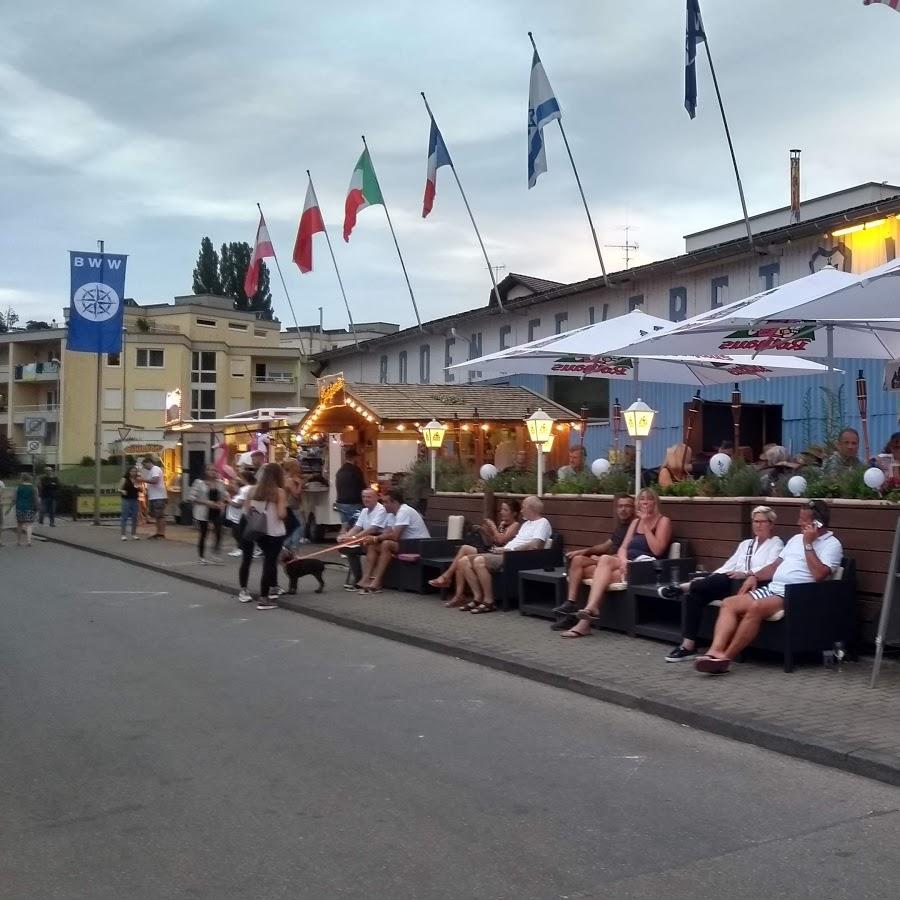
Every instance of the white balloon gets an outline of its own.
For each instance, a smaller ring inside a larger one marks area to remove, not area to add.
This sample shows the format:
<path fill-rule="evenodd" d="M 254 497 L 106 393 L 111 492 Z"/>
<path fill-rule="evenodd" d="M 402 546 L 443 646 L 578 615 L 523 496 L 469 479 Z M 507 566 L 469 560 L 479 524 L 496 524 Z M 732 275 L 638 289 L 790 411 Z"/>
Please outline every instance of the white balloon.
<path fill-rule="evenodd" d="M 611 467 L 609 460 L 602 458 L 597 458 L 591 464 L 591 470 L 594 475 L 599 478 L 608 473 Z"/>
<path fill-rule="evenodd" d="M 709 465 L 710 471 L 714 474 L 720 476 L 724 476 L 729 470 L 731 466 L 732 460 L 730 456 L 724 453 L 717 453 L 710 458 Z"/>
<path fill-rule="evenodd" d="M 497 476 L 498 470 L 493 464 L 484 464 L 481 468 L 479 473 L 482 480 L 490 480 Z"/>
<path fill-rule="evenodd" d="M 795 475 L 790 478 L 787 484 L 788 490 L 795 496 L 799 497 L 807 490 L 807 481 L 803 476 Z"/>
<path fill-rule="evenodd" d="M 864 483 L 870 488 L 877 491 L 884 485 L 886 478 L 885 473 L 881 468 L 875 467 L 871 467 L 866 470 L 864 474 Z"/>

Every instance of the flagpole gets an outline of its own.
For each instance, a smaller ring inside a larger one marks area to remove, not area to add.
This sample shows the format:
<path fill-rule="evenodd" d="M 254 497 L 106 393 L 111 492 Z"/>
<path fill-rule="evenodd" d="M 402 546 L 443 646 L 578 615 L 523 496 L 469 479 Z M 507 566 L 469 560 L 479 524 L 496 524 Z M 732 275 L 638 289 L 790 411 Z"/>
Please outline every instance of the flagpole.
<path fill-rule="evenodd" d="M 99 526 L 101 522 L 100 517 L 100 499 L 102 474 L 101 465 L 102 427 L 102 367 L 101 360 L 102 354 L 99 350 L 95 355 L 97 364 L 96 377 L 96 411 L 94 447 L 95 453 L 94 509 L 93 524 Z M 105 284 L 102 280 L 106 277 L 104 262 L 105 240 L 97 240 L 101 263 L 101 282 Z M 120 359 L 120 364 L 125 365 L 125 361 Z M 123 413 L 124 411 L 124 397 L 123 399 Z M 124 296 L 121 300 L 124 304 Z"/>
<path fill-rule="evenodd" d="M 383 190 L 381 190 L 382 205 L 384 209 L 387 220 L 399 259 L 413 307 L 419 328 L 424 331 L 413 291 L 406 267 L 392 223 L 387 204 L 385 199 Z M 369 150 L 366 140 L 365 135 L 361 135 L 365 150 Z M 371 160 L 371 153 L 369 153 L 370 158 Z"/>
<path fill-rule="evenodd" d="M 298 339 L 300 343 L 300 348 L 301 356 L 305 356 L 306 352 L 291 298 L 276 254 L 275 253 L 273 243 L 273 256 L 288 303 L 294 324 L 297 331 Z M 259 203 L 257 201 L 257 205 L 261 217 L 264 221 L 264 216 Z"/>
<path fill-rule="evenodd" d="M 467 210 L 479 243 L 490 274 L 493 287 L 493 290 L 500 312 L 506 312 L 500 296 L 494 271 L 465 193 L 455 167 L 455 164 L 451 161 L 450 166 Z M 424 92 L 420 92 L 426 108 L 432 121 L 435 121 L 433 113 L 428 103 L 426 96 Z"/>
<path fill-rule="evenodd" d="M 750 248 L 755 249 L 744 192 L 731 136 L 712 58 L 707 34 L 704 25 L 703 30 L 704 37 L 703 41 L 710 69 L 715 91 L 734 170 Z"/>
<path fill-rule="evenodd" d="M 342 281 L 328 232 L 323 215 L 322 219 L 323 229 L 328 247 L 333 263 L 338 282 L 345 306 L 351 331 L 353 335 L 355 346 L 359 349 L 359 343 L 354 322 Z M 312 183 L 310 170 L 306 170 L 310 183 Z M 315 195 L 315 190 L 313 185 L 313 191 Z"/>
<path fill-rule="evenodd" d="M 603 259 L 597 235 L 583 189 L 580 178 L 560 115 L 556 120 L 560 130 L 571 165 L 586 214 L 604 281 L 606 287 L 611 287 Z M 534 50 L 539 56 L 532 32 L 528 31 L 528 35 Z"/>

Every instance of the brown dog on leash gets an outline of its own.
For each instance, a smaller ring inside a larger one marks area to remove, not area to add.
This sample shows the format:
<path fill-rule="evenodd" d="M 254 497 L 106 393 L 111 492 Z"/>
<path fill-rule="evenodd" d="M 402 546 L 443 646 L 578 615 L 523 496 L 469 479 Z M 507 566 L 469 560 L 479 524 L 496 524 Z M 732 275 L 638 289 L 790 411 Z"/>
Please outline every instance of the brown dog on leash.
<path fill-rule="evenodd" d="M 325 564 L 322 560 L 311 558 L 292 558 L 284 561 L 284 568 L 289 580 L 288 594 L 297 594 L 297 583 L 300 577 L 312 576 L 318 580 L 319 585 L 314 593 L 321 593 L 325 585 L 323 577 Z"/>

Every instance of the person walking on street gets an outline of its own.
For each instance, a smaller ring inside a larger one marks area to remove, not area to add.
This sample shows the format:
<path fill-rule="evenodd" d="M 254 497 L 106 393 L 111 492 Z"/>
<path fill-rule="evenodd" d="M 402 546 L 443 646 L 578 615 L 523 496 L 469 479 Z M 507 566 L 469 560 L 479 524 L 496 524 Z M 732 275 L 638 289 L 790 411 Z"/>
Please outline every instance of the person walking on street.
<path fill-rule="evenodd" d="M 40 503 L 39 524 L 43 525 L 45 516 L 49 517 L 49 527 L 55 527 L 55 519 L 59 482 L 53 466 L 48 465 L 40 479 L 39 484 Z"/>
<path fill-rule="evenodd" d="M 253 599 L 247 588 L 254 547 L 258 545 L 263 552 L 263 564 L 257 610 L 269 610 L 277 608 L 276 600 L 280 592 L 277 583 L 277 565 L 286 534 L 285 521 L 287 514 L 287 504 L 283 470 L 278 463 L 267 463 L 259 472 L 256 483 L 248 493 L 245 509 L 246 522 L 242 542 L 242 558 L 239 574 L 239 601 L 245 603 Z"/>
<path fill-rule="evenodd" d="M 245 483 L 238 477 L 229 483 L 227 490 L 228 496 L 225 513 L 225 519 L 232 532 L 236 548 L 227 554 L 232 557 L 238 557 L 242 556 L 241 543 L 241 525 L 243 514 L 243 507 L 250 489 L 251 485 Z"/>
<path fill-rule="evenodd" d="M 212 465 L 208 465 L 203 478 L 196 479 L 191 487 L 192 515 L 198 527 L 198 556 L 200 564 L 206 565 L 209 561 L 221 562 L 219 555 L 222 533 L 222 510 L 226 491 L 220 480 L 219 471 Z M 214 556 L 208 561 L 205 554 L 207 536 L 211 527 L 214 535 Z"/>
<path fill-rule="evenodd" d="M 157 539 L 165 539 L 165 514 L 168 497 L 162 468 L 154 462 L 153 458 L 148 456 L 142 460 L 142 479 L 146 486 L 149 513 L 156 526 L 156 533 L 150 537 Z"/>
<path fill-rule="evenodd" d="M 121 524 L 121 540 L 126 542 L 129 520 L 131 524 L 131 534 L 132 540 L 138 540 L 137 529 L 139 509 L 140 477 L 136 466 L 131 466 L 124 475 L 119 488 L 122 499 Z"/>
<path fill-rule="evenodd" d="M 16 490 L 15 501 L 17 528 L 17 546 L 22 546 L 22 537 L 25 536 L 27 546 L 32 546 L 32 533 L 34 520 L 38 507 L 39 499 L 37 491 L 32 482 L 31 474 L 22 474 L 21 481 Z"/>

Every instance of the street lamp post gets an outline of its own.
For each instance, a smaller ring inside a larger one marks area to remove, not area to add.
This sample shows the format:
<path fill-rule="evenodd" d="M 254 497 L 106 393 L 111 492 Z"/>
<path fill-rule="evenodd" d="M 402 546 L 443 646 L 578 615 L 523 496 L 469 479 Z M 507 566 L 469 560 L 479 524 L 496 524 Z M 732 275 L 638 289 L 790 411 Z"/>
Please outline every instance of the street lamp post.
<path fill-rule="evenodd" d="M 426 447 L 430 450 L 431 470 L 431 490 L 435 492 L 436 486 L 436 458 L 437 450 L 441 448 L 447 427 L 437 421 L 433 419 L 422 428 L 423 437 Z"/>
<path fill-rule="evenodd" d="M 641 491 L 641 478 L 642 474 L 641 461 L 642 439 L 649 435 L 656 412 L 641 400 L 638 399 L 622 413 L 629 436 L 635 440 L 635 495 Z"/>
<path fill-rule="evenodd" d="M 553 434 L 552 430 L 554 420 L 545 412 L 539 408 L 525 421 L 531 441 L 535 444 L 537 451 L 537 495 L 541 496 L 543 492 L 543 453 L 552 446 Z"/>

